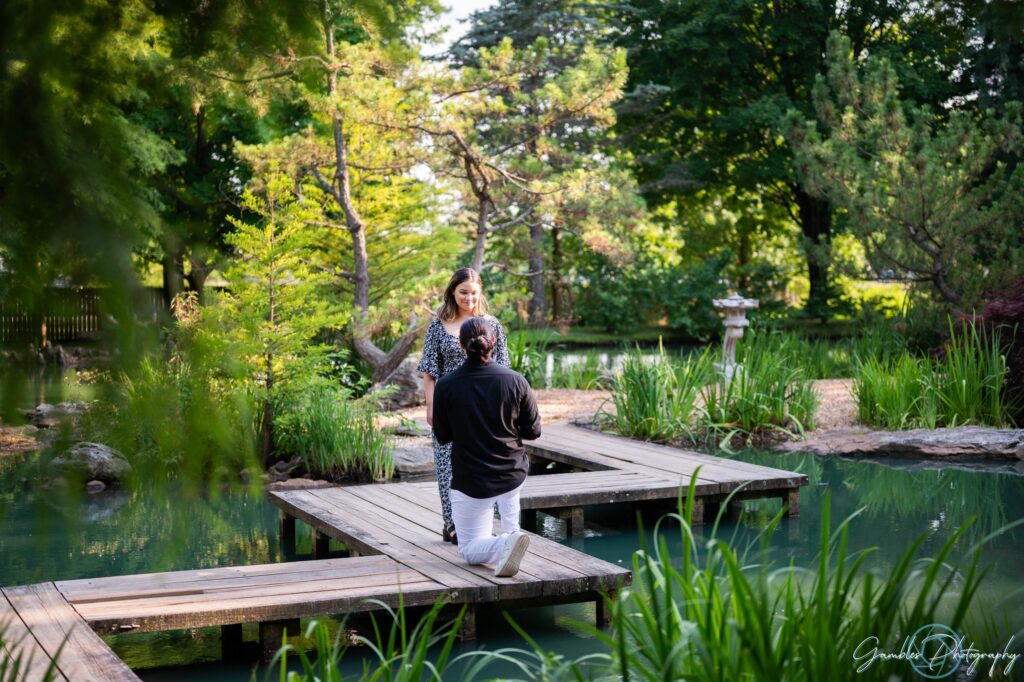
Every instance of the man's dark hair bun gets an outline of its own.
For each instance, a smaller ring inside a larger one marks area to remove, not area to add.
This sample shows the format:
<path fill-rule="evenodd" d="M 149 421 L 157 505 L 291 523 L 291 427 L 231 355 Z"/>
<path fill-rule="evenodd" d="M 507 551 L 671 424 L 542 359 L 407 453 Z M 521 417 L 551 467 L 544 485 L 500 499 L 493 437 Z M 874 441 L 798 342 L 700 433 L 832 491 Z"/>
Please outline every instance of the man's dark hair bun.
<path fill-rule="evenodd" d="M 467 358 L 472 362 L 479 364 L 487 362 L 490 358 L 496 341 L 493 330 L 485 319 L 478 317 L 471 317 L 460 326 L 460 341 L 467 354 Z"/>

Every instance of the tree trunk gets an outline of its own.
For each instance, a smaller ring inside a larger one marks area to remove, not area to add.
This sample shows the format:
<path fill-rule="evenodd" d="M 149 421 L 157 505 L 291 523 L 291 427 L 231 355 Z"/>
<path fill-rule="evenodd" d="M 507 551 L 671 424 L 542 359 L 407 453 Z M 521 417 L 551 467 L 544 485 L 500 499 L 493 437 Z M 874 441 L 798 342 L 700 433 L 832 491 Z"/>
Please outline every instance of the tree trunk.
<path fill-rule="evenodd" d="M 543 251 L 544 232 L 542 222 L 538 220 L 530 223 L 530 237 L 528 265 L 529 269 L 528 282 L 528 289 L 532 295 L 528 305 L 529 323 L 533 326 L 538 327 L 545 326 L 547 321 L 547 309 Z"/>
<path fill-rule="evenodd" d="M 552 228 L 552 254 L 551 267 L 552 297 L 551 301 L 552 313 L 552 320 L 557 324 L 562 324 L 566 322 L 565 317 L 566 312 L 564 302 L 562 276 L 561 230 L 557 227 Z"/>
<path fill-rule="evenodd" d="M 352 199 L 350 183 L 344 121 L 336 110 L 332 114 L 332 125 L 335 159 L 335 174 L 330 182 L 318 174 L 318 181 L 337 201 L 344 214 L 347 228 L 352 238 L 354 265 L 353 271 L 355 316 L 353 322 L 354 346 L 357 354 L 372 366 L 374 382 L 381 381 L 392 373 L 409 353 L 419 334 L 421 328 L 415 315 L 411 317 L 410 328 L 396 344 L 386 353 L 373 342 L 366 324 L 369 308 L 369 290 L 370 284 L 365 225 Z M 326 3 L 323 3 L 324 25 L 328 63 L 328 95 L 331 100 L 337 97 L 338 66 L 335 61 L 335 43 L 333 33 L 333 23 Z"/>
<path fill-rule="evenodd" d="M 810 289 L 805 309 L 818 316 L 824 316 L 827 309 L 827 300 L 829 292 L 828 272 L 831 261 L 831 208 L 826 200 L 813 197 L 799 187 L 794 187 L 794 196 L 798 209 Z"/>
<path fill-rule="evenodd" d="M 163 295 L 165 306 L 165 311 L 169 310 L 172 300 L 184 290 L 184 269 L 182 248 L 175 238 L 167 238 L 164 242 L 164 253 L 162 261 L 163 271 Z"/>
<path fill-rule="evenodd" d="M 483 266 L 485 251 L 486 241 L 489 231 L 488 229 L 489 201 L 485 199 L 479 199 L 478 204 L 478 212 L 476 224 L 476 235 L 473 261 L 471 267 L 479 273 Z"/>
<path fill-rule="evenodd" d="M 274 412 L 273 407 L 273 377 L 271 369 L 273 358 L 272 354 L 267 354 L 266 359 L 267 366 L 266 379 L 266 396 L 263 408 L 261 435 L 261 464 L 263 469 L 267 469 L 273 461 L 274 452 L 273 431 Z"/>

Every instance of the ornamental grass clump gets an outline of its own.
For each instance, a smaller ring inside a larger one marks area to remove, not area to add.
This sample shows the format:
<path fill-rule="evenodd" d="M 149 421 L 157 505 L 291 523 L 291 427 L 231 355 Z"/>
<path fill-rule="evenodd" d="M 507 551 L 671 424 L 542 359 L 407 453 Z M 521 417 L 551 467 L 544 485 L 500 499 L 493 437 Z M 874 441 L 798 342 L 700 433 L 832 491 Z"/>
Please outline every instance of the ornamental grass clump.
<path fill-rule="evenodd" d="M 614 378 L 610 397 L 615 408 L 613 413 L 603 412 L 598 415 L 599 421 L 622 436 L 657 442 L 667 442 L 694 435 L 694 429 L 698 419 L 700 390 L 712 373 L 712 359 L 708 351 L 677 364 L 670 360 L 662 347 L 655 357 L 646 357 L 637 350 L 630 352 L 624 360 L 621 373 Z"/>
<path fill-rule="evenodd" d="M 847 533 L 855 514 L 832 529 L 827 496 L 823 510 L 818 556 L 812 567 L 774 566 L 764 555 L 746 556 L 713 530 L 709 540 L 700 540 L 691 530 L 694 481 L 680 514 L 671 516 L 679 522 L 682 556 L 673 556 L 663 536 L 655 548 L 644 548 L 633 555 L 633 585 L 612 605 L 613 631 L 590 630 L 608 646 L 612 673 L 629 680 L 874 680 L 905 679 L 913 673 L 906 660 L 878 660 L 867 666 L 865 642 L 877 637 L 878 649 L 899 651 L 900 643 L 919 628 L 936 622 L 961 632 L 981 582 L 980 545 L 974 547 L 964 564 L 954 562 L 953 552 L 969 524 L 958 529 L 932 556 L 919 556 L 929 536 L 923 534 L 882 574 L 867 567 L 872 550 L 850 552 Z M 781 511 L 765 531 L 763 547 L 782 519 Z"/>
<path fill-rule="evenodd" d="M 331 479 L 383 480 L 391 478 L 395 472 L 391 445 L 386 435 L 375 424 L 375 401 L 379 396 L 371 394 L 355 400 L 344 388 L 317 382 L 296 394 L 287 395 L 279 407 L 275 429 L 278 434 L 278 447 L 281 454 L 300 456 L 308 472 L 314 475 Z"/>
<path fill-rule="evenodd" d="M 999 427 L 1012 426 L 1014 407 L 1005 390 L 1007 365 L 999 330 L 990 331 L 979 325 L 968 323 L 958 330 L 950 326 L 950 335 L 938 359 L 920 358 L 905 354 L 888 362 L 871 357 L 859 360 L 853 388 L 858 406 L 858 420 L 868 425 L 888 429 L 931 428 L 959 426 L 969 424 Z"/>
<path fill-rule="evenodd" d="M 774 434 L 788 437 L 814 428 L 814 416 L 819 402 L 811 381 L 806 378 L 799 364 L 785 355 L 755 345 L 747 349 L 730 382 L 720 375 L 703 387 L 701 394 L 703 401 L 703 429 L 707 437 L 713 437 L 726 447 L 737 437 L 750 441 L 760 437 L 769 437 Z"/>

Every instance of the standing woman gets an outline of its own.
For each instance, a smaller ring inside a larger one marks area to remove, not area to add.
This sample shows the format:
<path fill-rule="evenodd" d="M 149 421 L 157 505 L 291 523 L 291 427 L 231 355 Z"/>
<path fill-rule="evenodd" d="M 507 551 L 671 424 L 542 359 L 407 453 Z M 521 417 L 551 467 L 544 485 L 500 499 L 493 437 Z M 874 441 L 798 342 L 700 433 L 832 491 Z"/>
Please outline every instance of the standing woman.
<path fill-rule="evenodd" d="M 506 367 L 510 366 L 507 338 L 500 322 L 489 314 L 480 276 L 473 268 L 462 268 L 454 272 L 445 290 L 441 307 L 427 328 L 422 357 L 416 370 L 423 372 L 427 422 L 433 427 L 433 405 L 434 391 L 437 380 L 459 368 L 467 358 L 460 343 L 459 332 L 462 323 L 472 317 L 482 317 L 490 325 L 495 337 L 493 362 Z M 441 445 L 434 435 L 433 440 L 435 466 L 444 522 L 442 534 L 445 541 L 457 543 L 451 504 L 451 443 Z"/>

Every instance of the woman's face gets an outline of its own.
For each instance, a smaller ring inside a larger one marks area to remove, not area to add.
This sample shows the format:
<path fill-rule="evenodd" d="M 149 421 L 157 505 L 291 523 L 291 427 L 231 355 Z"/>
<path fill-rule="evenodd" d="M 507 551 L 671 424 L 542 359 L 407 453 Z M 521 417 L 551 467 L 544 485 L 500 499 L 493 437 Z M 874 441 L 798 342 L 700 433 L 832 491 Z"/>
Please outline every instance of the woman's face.
<path fill-rule="evenodd" d="M 481 294 L 481 286 L 477 283 L 467 281 L 460 284 L 455 288 L 454 295 L 456 303 L 461 313 L 472 315 L 475 313 Z"/>

